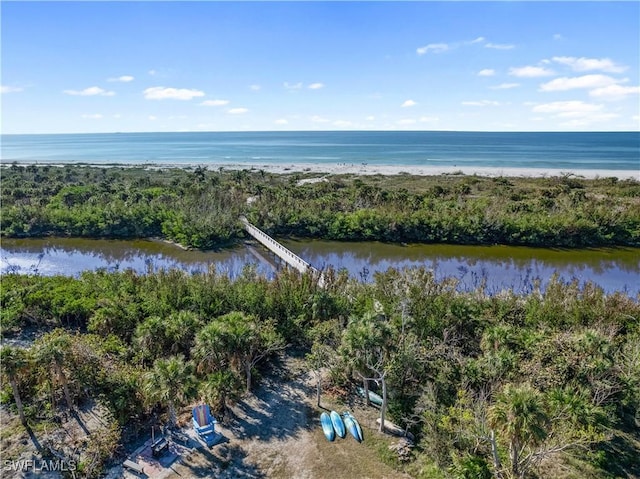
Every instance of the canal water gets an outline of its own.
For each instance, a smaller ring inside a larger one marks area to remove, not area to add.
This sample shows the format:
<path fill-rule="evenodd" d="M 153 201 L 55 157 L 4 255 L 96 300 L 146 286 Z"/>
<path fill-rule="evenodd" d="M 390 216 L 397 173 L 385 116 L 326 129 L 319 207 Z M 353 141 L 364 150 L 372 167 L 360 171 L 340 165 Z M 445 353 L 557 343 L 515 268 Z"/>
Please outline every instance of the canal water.
<path fill-rule="evenodd" d="M 636 298 L 640 293 L 640 248 L 613 248 L 578 250 L 569 250 L 500 246 L 417 245 L 403 245 L 372 242 L 344 242 L 309 240 L 281 240 L 282 244 L 318 268 L 332 267 L 347 270 L 352 277 L 366 281 L 373 281 L 374 274 L 392 267 L 397 268 L 423 266 L 434 271 L 437 278 L 456 277 L 462 290 L 472 290 L 484 282 L 487 293 L 493 294 L 507 288 L 522 293 L 529 293 L 536 279 L 544 286 L 555 272 L 563 281 L 594 282 L 607 292 L 622 291 Z M 0 248 L 0 270 L 2 274 L 10 273 L 77 276 L 84 271 L 102 268 L 111 271 L 130 269 L 143 273 L 152 269 L 177 268 L 194 273 L 212 268 L 234 277 L 247 265 L 254 264 L 259 273 L 271 277 L 274 273 L 275 259 L 259 245 L 248 246 L 244 245 L 218 251 L 186 251 L 177 246 L 160 241 L 142 240 L 135 241 L 50 238 L 46 239 L 3 239 Z"/>

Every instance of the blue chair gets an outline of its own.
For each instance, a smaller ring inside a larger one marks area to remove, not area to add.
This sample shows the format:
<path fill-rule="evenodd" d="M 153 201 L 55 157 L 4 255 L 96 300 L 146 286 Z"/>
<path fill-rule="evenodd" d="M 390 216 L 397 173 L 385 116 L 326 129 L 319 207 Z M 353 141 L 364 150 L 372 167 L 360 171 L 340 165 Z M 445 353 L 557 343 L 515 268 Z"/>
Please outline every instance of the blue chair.
<path fill-rule="evenodd" d="M 210 412 L 210 407 L 206 404 L 202 404 L 193 408 L 192 412 L 193 414 L 192 420 L 195 431 L 202 440 L 209 446 L 213 445 L 217 439 L 218 435 L 215 432 L 215 425 L 217 422 Z"/>

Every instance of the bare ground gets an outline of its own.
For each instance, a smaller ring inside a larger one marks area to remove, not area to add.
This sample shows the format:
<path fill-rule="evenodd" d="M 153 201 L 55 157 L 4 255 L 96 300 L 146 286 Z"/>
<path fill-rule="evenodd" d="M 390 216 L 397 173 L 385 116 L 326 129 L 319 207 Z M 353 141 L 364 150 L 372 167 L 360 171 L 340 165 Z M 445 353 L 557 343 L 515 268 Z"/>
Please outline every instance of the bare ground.
<path fill-rule="evenodd" d="M 254 395 L 243 400 L 233 407 L 233 417 L 217 428 L 224 436 L 223 442 L 209 449 L 198 449 L 172 467 L 172 471 L 164 477 L 174 479 L 187 477 L 304 479 L 323 478 L 368 478 L 375 479 L 408 477 L 383 463 L 377 456 L 372 447 L 386 447 L 386 443 L 396 442 L 393 438 L 379 434 L 375 429 L 376 410 L 359 407 L 351 407 L 364 430 L 365 442 L 359 445 L 350 435 L 331 443 L 326 440 L 322 432 L 319 421 L 320 410 L 315 405 L 315 388 L 311 376 L 301 368 L 299 359 L 285 358 L 278 369 L 265 379 Z M 339 407 L 331 398 L 323 397 L 323 406 L 341 411 L 347 408 Z"/>
<path fill-rule="evenodd" d="M 5 407 L 0 407 L 0 456 L 2 460 L 1 478 L 8 477 L 15 479 L 57 479 L 62 477 L 59 471 L 42 469 L 43 464 L 52 461 L 55 467 L 64 467 L 74 469 L 77 462 L 69 461 L 87 448 L 89 442 L 98 440 L 106 434 L 110 420 L 107 409 L 98 404 L 91 402 L 76 411 L 62 410 L 56 413 L 53 419 L 42 420 L 33 428 L 25 429 L 19 421 L 17 414 L 11 412 Z"/>

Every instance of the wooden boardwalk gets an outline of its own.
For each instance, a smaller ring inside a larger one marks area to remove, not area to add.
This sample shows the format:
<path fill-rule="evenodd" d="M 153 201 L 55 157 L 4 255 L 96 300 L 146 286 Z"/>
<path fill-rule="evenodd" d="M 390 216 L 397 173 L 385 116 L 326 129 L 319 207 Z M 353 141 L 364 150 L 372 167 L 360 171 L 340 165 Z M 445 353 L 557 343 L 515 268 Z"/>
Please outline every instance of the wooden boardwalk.
<path fill-rule="evenodd" d="M 321 272 L 297 255 L 282 245 L 265 233 L 250 223 L 245 216 L 241 216 L 240 220 L 243 224 L 245 229 L 251 236 L 290 266 L 294 268 L 302 274 L 310 272 L 318 278 L 318 283 L 320 287 L 324 287 L 324 279 Z"/>

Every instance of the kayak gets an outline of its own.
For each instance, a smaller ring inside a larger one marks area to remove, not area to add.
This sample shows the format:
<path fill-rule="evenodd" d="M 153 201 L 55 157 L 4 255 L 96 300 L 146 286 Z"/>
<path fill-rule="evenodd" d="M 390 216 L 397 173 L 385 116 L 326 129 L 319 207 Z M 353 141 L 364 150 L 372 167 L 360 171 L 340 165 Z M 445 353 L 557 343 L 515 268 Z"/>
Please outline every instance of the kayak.
<path fill-rule="evenodd" d="M 335 437 L 335 432 L 330 415 L 325 412 L 323 412 L 320 417 L 322 429 L 324 434 L 328 441 L 334 441 Z"/>
<path fill-rule="evenodd" d="M 346 434 L 346 430 L 345 425 L 341 416 L 335 411 L 331 411 L 330 416 L 331 422 L 336 433 L 340 438 L 344 438 Z"/>
<path fill-rule="evenodd" d="M 381 396 L 369 390 L 368 393 L 370 403 L 379 407 L 383 405 L 382 404 L 383 400 Z M 358 386 L 357 390 L 359 395 L 364 398 L 365 397 L 365 393 L 364 388 Z"/>
<path fill-rule="evenodd" d="M 358 422 L 352 414 L 348 412 L 344 412 L 343 415 L 344 422 L 346 427 L 354 438 L 359 442 L 362 442 L 363 439 L 362 430 Z"/>

